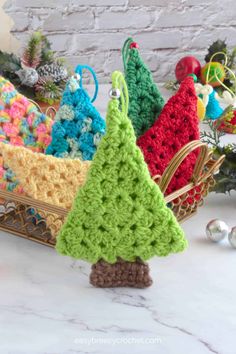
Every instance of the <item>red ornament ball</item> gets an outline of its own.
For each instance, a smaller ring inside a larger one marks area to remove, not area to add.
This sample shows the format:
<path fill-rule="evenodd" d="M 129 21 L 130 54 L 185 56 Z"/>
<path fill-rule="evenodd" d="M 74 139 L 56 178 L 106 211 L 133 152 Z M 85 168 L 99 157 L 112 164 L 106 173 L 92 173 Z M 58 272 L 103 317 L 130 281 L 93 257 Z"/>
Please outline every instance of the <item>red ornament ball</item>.
<path fill-rule="evenodd" d="M 182 82 L 189 74 L 195 74 L 198 78 L 200 75 L 201 71 L 201 67 L 200 63 L 195 57 L 191 56 L 186 56 L 179 60 L 176 66 L 175 71 L 175 75 L 178 82 Z"/>

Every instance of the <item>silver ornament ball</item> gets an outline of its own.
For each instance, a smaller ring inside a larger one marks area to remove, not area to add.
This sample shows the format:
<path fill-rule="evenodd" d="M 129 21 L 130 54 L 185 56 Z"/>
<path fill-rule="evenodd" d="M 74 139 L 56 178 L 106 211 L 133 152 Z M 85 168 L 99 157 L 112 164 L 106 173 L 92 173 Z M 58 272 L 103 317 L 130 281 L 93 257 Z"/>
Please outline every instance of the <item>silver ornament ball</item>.
<path fill-rule="evenodd" d="M 206 227 L 206 234 L 208 239 L 214 242 L 219 242 L 225 238 L 227 236 L 228 236 L 229 229 L 227 225 L 224 221 L 218 219 L 214 219 L 209 222 Z"/>
<path fill-rule="evenodd" d="M 234 226 L 231 230 L 228 236 L 228 240 L 230 244 L 233 248 L 236 248 L 236 226 Z"/>
<path fill-rule="evenodd" d="M 32 87 L 38 82 L 39 76 L 37 72 L 34 68 L 26 67 L 17 71 L 16 72 L 16 73 L 19 77 L 22 84 L 27 86 Z"/>
<path fill-rule="evenodd" d="M 121 93 L 119 89 L 117 88 L 112 88 L 109 92 L 109 94 L 110 98 L 115 99 L 119 99 L 121 95 Z"/>

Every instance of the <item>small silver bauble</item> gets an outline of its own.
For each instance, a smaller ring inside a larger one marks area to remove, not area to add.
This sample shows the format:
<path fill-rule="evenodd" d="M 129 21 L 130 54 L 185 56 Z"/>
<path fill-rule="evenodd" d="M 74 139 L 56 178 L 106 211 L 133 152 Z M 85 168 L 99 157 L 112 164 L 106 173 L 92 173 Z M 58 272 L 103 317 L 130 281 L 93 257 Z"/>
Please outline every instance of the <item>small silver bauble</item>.
<path fill-rule="evenodd" d="M 228 235 L 229 229 L 227 225 L 224 221 L 218 219 L 214 219 L 209 222 L 206 227 L 206 232 L 207 238 L 214 242 L 218 242 L 222 240 Z"/>
<path fill-rule="evenodd" d="M 109 92 L 109 94 L 110 98 L 115 99 L 119 99 L 121 95 L 121 91 L 117 88 L 112 88 Z"/>
<path fill-rule="evenodd" d="M 236 248 L 236 226 L 234 226 L 231 230 L 228 236 L 228 240 L 230 244 L 233 248 Z"/>
<path fill-rule="evenodd" d="M 32 87 L 38 82 L 39 76 L 37 72 L 34 68 L 28 67 L 26 67 L 17 71 L 16 72 L 16 73 L 19 77 L 22 84 L 27 86 Z"/>

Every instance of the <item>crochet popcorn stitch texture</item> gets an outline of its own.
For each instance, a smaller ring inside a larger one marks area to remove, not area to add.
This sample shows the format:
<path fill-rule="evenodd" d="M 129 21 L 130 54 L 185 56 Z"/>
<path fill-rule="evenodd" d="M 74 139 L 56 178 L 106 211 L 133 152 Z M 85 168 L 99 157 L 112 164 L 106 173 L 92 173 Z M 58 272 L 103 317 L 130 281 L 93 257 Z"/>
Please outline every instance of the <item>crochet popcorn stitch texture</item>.
<path fill-rule="evenodd" d="M 61 105 L 56 115 L 55 119 L 56 121 L 52 130 L 52 141 L 46 150 L 46 153 L 59 157 L 70 158 L 79 158 L 82 160 L 92 160 L 94 154 L 101 139 L 105 132 L 105 121 L 93 105 L 89 96 L 74 76 L 68 82 L 62 98 Z"/>
<path fill-rule="evenodd" d="M 107 119 L 107 131 L 100 144 L 92 162 L 86 183 L 78 192 L 73 207 L 60 231 L 57 240 L 56 248 L 59 253 L 94 263 L 101 259 L 110 263 L 116 262 L 119 257 L 127 261 L 135 261 L 137 257 L 143 260 L 149 259 L 155 255 L 165 256 L 171 252 L 180 252 L 186 247 L 186 241 L 182 230 L 172 212 L 166 205 L 162 194 L 159 188 L 152 180 L 142 154 L 136 143 L 136 139 L 131 122 L 127 116 L 127 107 L 124 107 L 124 99 L 122 95 L 120 104 L 119 99 L 111 99 L 108 106 Z M 124 87 L 124 91 L 127 92 L 123 76 L 118 72 L 114 72 L 112 78 L 114 88 L 119 87 L 117 81 L 121 81 Z"/>
<path fill-rule="evenodd" d="M 223 113 L 223 109 L 220 105 L 219 101 L 216 98 L 216 93 L 214 89 L 210 95 L 209 96 L 209 100 L 206 109 L 206 114 L 207 118 L 214 120 L 218 119 L 221 115 Z"/>
<path fill-rule="evenodd" d="M 222 131 L 226 133 L 232 134 L 236 134 L 236 110 L 232 105 L 228 107 L 227 107 L 223 113 L 220 117 L 218 121 L 215 123 L 218 130 Z"/>
<path fill-rule="evenodd" d="M 27 195 L 35 199 L 54 205 L 62 207 L 66 209 L 70 209 L 77 191 L 85 182 L 90 165 L 90 161 L 81 161 L 78 159 L 59 159 L 55 157 L 33 152 L 23 147 L 14 146 L 0 142 L 0 151 L 6 164 L 12 169 Z M 59 229 L 53 227 L 50 216 L 46 216 L 47 223 L 51 229 L 53 236 Z"/>
<path fill-rule="evenodd" d="M 195 140 L 199 140 L 199 122 L 197 114 L 197 98 L 194 86 L 194 82 L 192 77 L 187 77 L 181 84 L 177 93 L 172 97 L 168 101 L 164 107 L 162 112 L 158 119 L 154 124 L 144 135 L 140 137 L 137 143 L 144 155 L 145 160 L 148 165 L 151 176 L 162 175 L 167 166 L 170 161 L 181 148 L 189 142 Z M 187 184 L 191 178 L 199 151 L 197 150 L 189 154 L 180 166 L 173 177 L 167 189 L 166 193 L 169 194 Z"/>
<path fill-rule="evenodd" d="M 161 94 L 153 80 L 151 72 L 144 63 L 139 52 L 137 43 L 133 42 L 132 38 L 128 38 L 123 47 L 123 57 L 125 76 L 129 93 L 129 108 L 128 115 L 132 122 L 135 132 L 137 138 L 149 129 L 153 124 L 160 114 L 164 104 L 164 100 Z"/>
<path fill-rule="evenodd" d="M 46 148 L 51 141 L 51 129 L 53 122 L 51 119 L 38 111 L 36 106 L 25 97 L 19 93 L 9 81 L 0 76 L 0 141 L 8 142 L 13 145 L 24 146 L 34 151 L 40 152 L 44 152 Z M 1 156 L 0 161 L 0 188 L 21 193 L 23 192 L 22 186 L 20 186 L 13 172 L 4 166 L 4 161 Z"/>

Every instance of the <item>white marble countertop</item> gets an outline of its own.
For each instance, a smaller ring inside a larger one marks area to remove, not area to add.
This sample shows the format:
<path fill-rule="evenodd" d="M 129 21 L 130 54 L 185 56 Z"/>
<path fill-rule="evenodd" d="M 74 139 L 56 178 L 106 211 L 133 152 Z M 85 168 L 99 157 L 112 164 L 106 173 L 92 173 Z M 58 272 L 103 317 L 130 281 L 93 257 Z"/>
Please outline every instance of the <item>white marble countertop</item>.
<path fill-rule="evenodd" d="M 236 251 L 225 241 L 218 245 L 207 241 L 205 235 L 205 226 L 212 218 L 220 218 L 226 221 L 231 227 L 236 225 L 236 192 L 230 196 L 212 193 L 206 200 L 205 204 L 196 215 L 183 224 L 190 246 L 184 253 L 162 258 L 155 258 L 150 261 L 151 273 L 154 282 L 153 286 L 145 290 L 133 289 L 96 289 L 89 285 L 90 265 L 57 255 L 53 249 L 1 232 L 0 233 L 0 354 L 72 354 L 76 353 L 111 354 L 145 353 L 172 354 L 235 354 L 236 314 L 236 284 L 235 280 L 236 258 Z"/>

